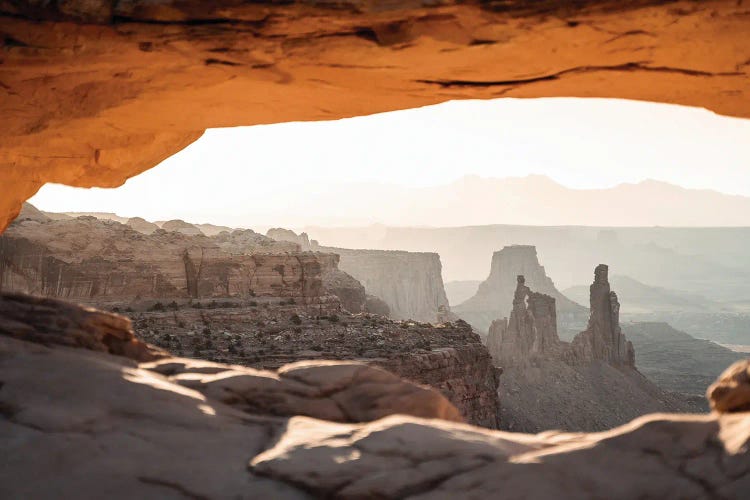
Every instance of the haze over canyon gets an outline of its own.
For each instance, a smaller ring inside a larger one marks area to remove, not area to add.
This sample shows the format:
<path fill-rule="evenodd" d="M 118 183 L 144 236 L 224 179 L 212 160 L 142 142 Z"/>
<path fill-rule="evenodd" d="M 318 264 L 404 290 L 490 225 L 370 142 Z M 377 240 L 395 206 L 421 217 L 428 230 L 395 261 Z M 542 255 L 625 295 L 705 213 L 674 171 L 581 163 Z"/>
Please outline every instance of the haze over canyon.
<path fill-rule="evenodd" d="M 491 0 L 479 2 L 293 2 L 93 0 L 0 1 L 0 409 L 0 499 L 282 499 L 745 499 L 750 488 L 750 92 L 750 7 L 742 0 Z"/>

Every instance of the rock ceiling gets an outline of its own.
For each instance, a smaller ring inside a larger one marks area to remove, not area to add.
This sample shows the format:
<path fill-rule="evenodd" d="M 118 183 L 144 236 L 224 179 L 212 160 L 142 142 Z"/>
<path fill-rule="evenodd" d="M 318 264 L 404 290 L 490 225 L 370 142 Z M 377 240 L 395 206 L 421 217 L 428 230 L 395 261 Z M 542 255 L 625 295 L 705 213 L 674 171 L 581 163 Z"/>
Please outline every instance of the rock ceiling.
<path fill-rule="evenodd" d="M 114 187 L 194 142 L 206 128 L 307 120 L 326 120 L 428 105 L 452 99 L 561 96 L 629 98 L 704 107 L 727 116 L 750 117 L 750 1 L 622 1 L 502 0 L 457 4 L 450 0 L 369 0 L 263 2 L 176 0 L 82 0 L 34 1 L 0 0 L 0 231 L 16 215 L 21 203 L 48 181 L 86 187 Z M 248 168 L 268 168 L 248 160 Z"/>

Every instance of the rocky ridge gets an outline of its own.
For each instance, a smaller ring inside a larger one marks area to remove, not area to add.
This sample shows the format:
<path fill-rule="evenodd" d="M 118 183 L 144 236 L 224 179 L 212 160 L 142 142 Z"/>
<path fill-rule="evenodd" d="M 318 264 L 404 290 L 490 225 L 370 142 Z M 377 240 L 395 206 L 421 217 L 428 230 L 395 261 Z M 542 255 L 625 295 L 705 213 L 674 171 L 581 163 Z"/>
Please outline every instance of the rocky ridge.
<path fill-rule="evenodd" d="M 337 311 L 339 301 L 354 312 L 363 312 L 366 298 L 363 287 L 355 280 L 338 269 L 338 256 L 301 250 L 297 244 L 276 241 L 249 230 L 237 230 L 206 237 L 193 225 L 176 220 L 173 232 L 159 228 L 142 219 L 129 219 L 127 225 L 90 216 L 53 220 L 29 205 L 24 214 L 0 237 L 0 290 L 39 294 L 44 296 L 66 298 L 97 305 L 210 298 L 248 299 L 257 296 L 287 297 L 309 303 L 324 304 Z"/>
<path fill-rule="evenodd" d="M 330 315 L 320 308 L 272 298 L 258 298 L 248 303 L 205 302 L 182 306 L 174 304 L 162 310 L 143 310 L 127 312 L 140 336 L 148 342 L 182 356 L 266 369 L 275 369 L 292 362 L 318 359 L 353 360 L 384 368 L 403 378 L 433 387 L 453 403 L 468 422 L 488 428 L 497 428 L 498 403 L 497 396 L 498 378 L 489 353 L 479 338 L 465 322 L 435 325 L 410 321 L 395 321 L 368 313 L 352 314 L 342 311 Z"/>
<path fill-rule="evenodd" d="M 8 457 L 0 471 L 1 497 L 51 498 L 69 496 L 163 498 L 168 497 L 219 498 L 254 496 L 280 498 L 423 498 L 488 497 L 505 492 L 516 498 L 550 496 L 561 498 L 631 498 L 635 497 L 742 498 L 750 475 L 749 361 L 740 362 L 726 371 L 708 393 L 714 413 L 702 415 L 649 415 L 610 431 L 592 434 L 548 432 L 535 435 L 491 431 L 456 422 L 456 412 L 439 394 L 402 381 L 382 371 L 355 363 L 315 362 L 287 366 L 275 372 L 169 357 L 141 363 L 126 353 L 98 352 L 72 345 L 56 326 L 71 313 L 67 304 L 41 321 L 34 315 L 8 322 L 0 307 L 0 379 L 0 442 Z M 133 335 L 126 318 L 108 321 L 119 326 L 119 338 Z M 34 333 L 39 327 L 60 341 L 40 344 Z M 78 334 L 98 338 L 97 327 Z M 0 302 L 30 300 L 2 296 Z M 50 300 L 46 305 L 53 310 L 59 302 Z"/>

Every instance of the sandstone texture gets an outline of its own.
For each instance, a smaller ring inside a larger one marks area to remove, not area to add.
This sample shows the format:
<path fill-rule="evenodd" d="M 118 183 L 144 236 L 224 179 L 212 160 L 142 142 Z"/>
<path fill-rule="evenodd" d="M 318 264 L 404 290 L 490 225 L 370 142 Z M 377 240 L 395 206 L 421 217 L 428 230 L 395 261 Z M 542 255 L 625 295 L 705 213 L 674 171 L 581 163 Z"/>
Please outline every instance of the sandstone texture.
<path fill-rule="evenodd" d="M 9 224 L 27 198 L 46 182 L 113 188 L 197 140 L 206 128 L 308 120 L 326 120 L 428 105 L 453 99 L 512 97 L 616 97 L 697 106 L 732 116 L 750 117 L 747 36 L 749 21 L 746 2 L 734 0 L 694 1 L 631 0 L 540 1 L 426 2 L 328 2 L 249 3 L 226 0 L 211 2 L 165 0 L 22 2 L 4 0 L 0 5 L 2 52 L 0 155 L 4 181 L 0 198 L 0 228 Z"/>
<path fill-rule="evenodd" d="M 38 327 L 63 339 L 70 333 L 53 327 L 73 313 L 70 305 L 60 305 L 60 315 L 29 326 L 25 334 L 16 329 L 13 339 L 0 329 L 0 444 L 4 451 L 0 477 L 0 495 L 4 498 L 290 498 L 486 498 L 500 495 L 511 498 L 744 498 L 750 479 L 750 414 L 746 411 L 748 400 L 747 361 L 727 371 L 711 394 L 712 402 L 731 401 L 730 405 L 715 404 L 715 413 L 702 415 L 649 415 L 612 430 L 592 434 L 548 432 L 534 435 L 485 430 L 455 421 L 456 411 L 438 394 L 361 364 L 325 362 L 301 363 L 270 372 L 174 357 L 141 363 L 127 355 L 73 347 L 71 342 L 40 343 L 34 333 Z M 98 312 L 128 330 L 126 319 Z M 92 343 L 102 336 L 91 330 Z"/>
<path fill-rule="evenodd" d="M 498 425 L 497 373 L 487 349 L 467 324 L 462 322 L 437 325 L 407 321 L 394 321 L 372 314 L 350 314 L 344 311 L 328 315 L 316 305 L 291 304 L 283 299 L 260 297 L 248 304 L 235 304 L 217 301 L 169 306 L 165 311 L 139 310 L 127 312 L 140 336 L 147 341 L 178 355 L 265 369 L 275 369 L 295 361 L 324 359 L 353 360 L 384 368 L 401 377 L 436 389 L 455 405 L 468 423 L 496 429 Z"/>
<path fill-rule="evenodd" d="M 711 408 L 716 411 L 721 412 L 745 412 L 750 411 L 750 360 L 746 359 L 737 362 L 732 365 L 724 372 L 720 376 L 716 382 L 709 387 L 707 393 Z"/>
<path fill-rule="evenodd" d="M 548 295 L 556 301 L 558 327 L 580 322 L 587 314 L 585 308 L 562 295 L 556 288 L 553 282 L 546 274 L 544 267 L 540 265 L 535 247 L 528 245 L 507 246 L 493 254 L 490 273 L 487 279 L 481 283 L 475 295 L 452 309 L 457 315 L 471 324 L 480 332 L 486 332 L 491 323 L 496 319 L 505 317 L 514 306 L 517 276 L 522 275 L 528 287 L 539 293 Z"/>
<path fill-rule="evenodd" d="M 249 230 L 240 230 L 209 237 L 159 229 L 148 236 L 117 222 L 99 220 L 89 215 L 73 219 L 57 220 L 21 219 L 0 236 L 0 290 L 30 293 L 98 304 L 147 300 L 194 299 L 217 297 L 249 298 L 255 296 L 283 296 L 310 303 L 327 304 L 337 310 L 337 299 L 326 291 L 323 284 L 323 261 L 326 256 L 308 252 L 300 252 L 296 245 L 277 242 Z M 336 262 L 334 258 L 325 265 L 335 268 Z"/>

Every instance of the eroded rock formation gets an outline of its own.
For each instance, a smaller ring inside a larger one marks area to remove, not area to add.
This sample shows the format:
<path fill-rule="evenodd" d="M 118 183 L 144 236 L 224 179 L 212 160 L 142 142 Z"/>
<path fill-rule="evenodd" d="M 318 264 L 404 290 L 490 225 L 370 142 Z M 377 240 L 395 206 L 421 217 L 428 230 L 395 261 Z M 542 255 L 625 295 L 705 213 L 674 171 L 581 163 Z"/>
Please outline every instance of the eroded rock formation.
<path fill-rule="evenodd" d="M 144 234 L 151 234 L 157 230 L 160 229 L 159 226 L 140 217 L 134 217 L 127 220 L 126 224 L 134 230 Z"/>
<path fill-rule="evenodd" d="M 203 235 L 202 231 L 198 227 L 194 225 L 179 219 L 167 221 L 161 224 L 161 228 L 169 232 L 177 232 L 188 235 L 194 236 L 199 235 Z"/>
<path fill-rule="evenodd" d="M 494 359 L 501 366 L 521 364 L 535 357 L 542 357 L 560 359 L 572 364 L 588 364 L 601 361 L 617 366 L 635 367 L 635 353 L 632 345 L 622 333 L 619 321 L 619 304 L 616 293 L 610 289 L 608 278 L 608 266 L 601 264 L 596 267 L 594 281 L 590 288 L 590 317 L 587 329 L 575 336 L 571 343 L 560 341 L 556 326 L 556 300 L 551 296 L 534 292 L 527 286 L 523 275 L 517 276 L 517 282 L 510 319 L 505 318 L 493 321 L 488 333 L 487 344 Z"/>
<path fill-rule="evenodd" d="M 572 361 L 585 364 L 591 360 L 602 360 L 617 365 L 635 367 L 635 353 L 632 345 L 622 333 L 619 322 L 619 315 L 620 305 L 615 292 L 611 291 L 608 279 L 608 266 L 601 264 L 595 268 L 595 279 L 590 288 L 590 315 L 587 329 L 576 336 L 571 343 L 571 349 Z"/>
<path fill-rule="evenodd" d="M 565 297 L 557 290 L 553 282 L 546 274 L 544 267 L 540 265 L 535 247 L 528 245 L 507 246 L 493 254 L 490 273 L 487 279 L 481 283 L 477 292 L 472 298 L 452 308 L 453 312 L 471 324 L 480 332 L 486 332 L 491 323 L 497 318 L 504 318 L 514 306 L 514 295 L 516 291 L 516 276 L 523 275 L 529 287 L 539 293 L 549 295 L 555 299 L 557 309 L 558 321 L 575 322 L 586 315 L 585 308 Z"/>
<path fill-rule="evenodd" d="M 277 241 L 285 241 L 298 244 L 302 250 L 317 250 L 318 245 L 317 241 L 313 240 L 311 241 L 307 233 L 303 232 L 298 235 L 293 231 L 285 228 L 271 228 L 266 232 L 266 236 Z"/>
<path fill-rule="evenodd" d="M 286 499 L 329 497 L 427 498 L 490 497 L 505 493 L 522 499 L 552 496 L 559 498 L 743 498 L 750 475 L 750 420 L 746 375 L 748 360 L 728 371 L 719 382 L 719 399 L 733 401 L 730 414 L 717 404 L 715 413 L 703 415 L 649 415 L 607 432 L 592 434 L 548 432 L 536 435 L 491 431 L 456 422 L 456 411 L 438 393 L 402 381 L 378 369 L 350 363 L 305 363 L 268 371 L 169 357 L 142 363 L 125 354 L 74 348 L 57 325 L 71 313 L 63 306 L 60 317 L 48 316 L 45 336 L 61 336 L 60 342 L 40 344 L 35 332 L 42 323 L 16 323 L 0 330 L 0 443 L 7 459 L 0 471 L 0 496 L 7 498 L 55 498 L 85 495 L 112 498 L 163 498 L 167 497 L 238 498 L 245 496 Z M 114 320 L 127 337 L 127 319 Z M 94 339 L 101 338 L 95 328 L 84 333 Z"/>
<path fill-rule="evenodd" d="M 716 0 L 703 2 L 642 0 L 532 1 L 409 3 L 338 3 L 312 2 L 268 3 L 133 0 L 129 1 L 0 2 L 3 77 L 0 84 L 3 118 L 0 127 L 0 165 L 4 166 L 0 206 L 0 229 L 8 225 L 23 202 L 46 182 L 112 187 L 153 166 L 197 139 L 206 128 L 292 121 L 334 119 L 468 98 L 577 96 L 582 97 L 616 97 L 700 106 L 726 115 L 750 117 L 748 59 L 745 43 L 749 22 L 746 2 Z"/>
<path fill-rule="evenodd" d="M 501 403 L 501 428 L 510 430 L 535 431 L 551 428 L 579 431 L 604 430 L 646 413 L 656 411 L 696 411 L 702 408 L 691 399 L 668 393 L 660 389 L 636 370 L 634 349 L 621 332 L 619 321 L 619 306 L 615 293 L 611 291 L 607 277 L 607 265 L 598 265 L 595 271 L 595 279 L 591 287 L 591 310 L 588 328 L 574 337 L 571 343 L 561 341 L 557 333 L 555 299 L 551 296 L 534 292 L 525 284 L 524 276 L 518 276 L 511 317 L 495 320 L 488 331 L 487 346 L 495 364 L 503 369 L 500 389 Z"/>
<path fill-rule="evenodd" d="M 345 272 L 346 276 L 330 275 L 330 281 L 347 283 L 352 278 L 363 285 L 367 294 L 373 296 L 370 312 L 381 313 L 387 310 L 389 316 L 395 319 L 407 319 L 437 323 L 458 319 L 456 315 L 451 315 L 442 279 L 442 266 L 437 253 L 354 249 L 322 246 L 315 240 L 310 240 L 306 233 L 297 234 L 291 230 L 280 228 L 273 228 L 266 235 L 278 241 L 284 241 L 299 244 L 301 248 L 339 255 L 338 269 Z M 366 309 L 362 308 L 349 311 L 356 312 Z M 376 299 L 385 304 L 385 309 Z"/>
<path fill-rule="evenodd" d="M 557 331 L 555 299 L 551 296 L 533 292 L 525 284 L 525 277 L 520 274 L 517 278 L 517 286 L 513 301 L 513 307 L 509 318 L 504 318 L 493 321 L 490 327 L 487 338 L 487 345 L 495 361 L 498 366 L 520 365 L 535 357 L 544 356 L 552 357 L 559 354 L 561 346 Z"/>
<path fill-rule="evenodd" d="M 310 252 L 300 252 L 296 246 L 271 240 L 248 230 L 226 233 L 210 238 L 199 234 L 192 236 L 160 229 L 147 236 L 120 223 L 85 216 L 66 220 L 19 220 L 0 237 L 0 289 L 95 303 L 222 297 L 245 298 L 262 295 L 296 298 L 304 302 L 322 304 L 334 301 L 323 286 L 323 257 Z"/>

